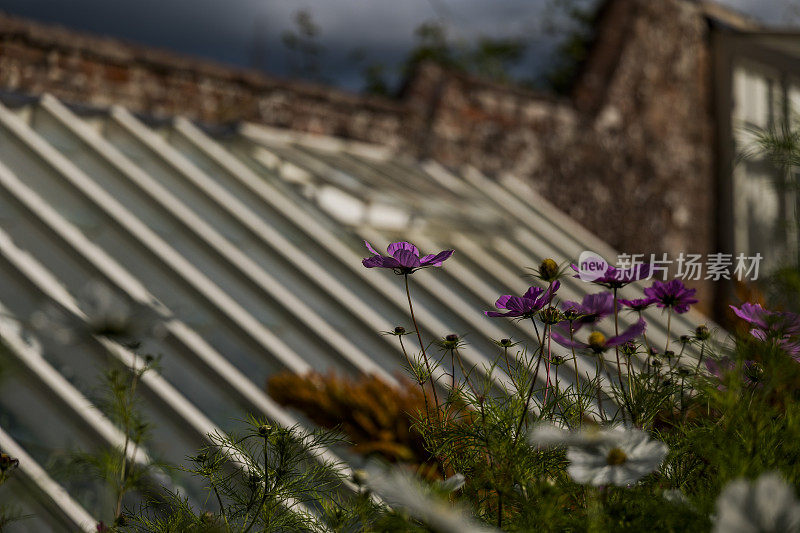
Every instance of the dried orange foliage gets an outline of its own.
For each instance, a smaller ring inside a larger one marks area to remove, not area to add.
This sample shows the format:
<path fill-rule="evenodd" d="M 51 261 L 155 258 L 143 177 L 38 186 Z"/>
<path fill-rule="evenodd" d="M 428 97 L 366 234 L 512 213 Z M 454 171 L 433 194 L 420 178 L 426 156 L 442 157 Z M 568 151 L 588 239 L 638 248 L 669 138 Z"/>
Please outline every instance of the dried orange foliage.
<path fill-rule="evenodd" d="M 267 384 L 270 395 L 281 405 L 298 409 L 321 427 L 341 430 L 349 437 L 356 452 L 363 455 L 378 454 L 390 462 L 406 462 L 418 465 L 429 464 L 430 454 L 425 450 L 421 435 L 412 428 L 415 414 L 425 412 L 425 401 L 420 387 L 406 378 L 398 378 L 401 387 L 390 385 L 376 376 L 364 376 L 356 379 L 327 374 L 311 373 L 301 377 L 290 373 L 283 373 L 270 377 Z"/>

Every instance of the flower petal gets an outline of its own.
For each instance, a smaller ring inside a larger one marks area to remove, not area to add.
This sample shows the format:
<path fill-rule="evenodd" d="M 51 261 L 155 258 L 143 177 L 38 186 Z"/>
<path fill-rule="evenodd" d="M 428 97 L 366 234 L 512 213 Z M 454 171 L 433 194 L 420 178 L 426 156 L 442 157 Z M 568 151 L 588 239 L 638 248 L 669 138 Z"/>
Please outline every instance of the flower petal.
<path fill-rule="evenodd" d="M 553 282 L 537 301 L 537 307 L 540 308 L 551 303 L 553 297 L 560 287 L 560 281 L 557 280 Z"/>
<path fill-rule="evenodd" d="M 606 341 L 605 346 L 610 347 L 617 346 L 623 344 L 644 333 L 646 327 L 646 323 L 642 318 L 638 322 L 619 335 L 610 338 Z"/>
<path fill-rule="evenodd" d="M 419 259 L 419 252 L 418 248 L 414 245 L 408 242 L 404 241 L 399 242 L 391 243 L 387 249 L 388 254 L 392 256 L 397 257 L 396 252 L 401 251 L 405 251 L 410 252 Z"/>
<path fill-rule="evenodd" d="M 507 305 L 508 301 L 512 298 L 514 298 L 514 296 L 510 295 L 501 295 L 497 300 L 495 303 L 495 307 L 499 309 L 508 309 Z"/>
<path fill-rule="evenodd" d="M 368 258 L 364 258 L 362 261 L 363 265 L 368 268 L 380 267 L 385 268 L 397 268 L 401 267 L 400 263 L 394 258 L 379 255 L 375 255 Z"/>
<path fill-rule="evenodd" d="M 528 290 L 524 293 L 523 298 L 532 300 L 536 300 L 545 290 L 537 286 L 530 286 Z"/>
<path fill-rule="evenodd" d="M 552 332 L 551 335 L 552 340 L 564 347 L 573 348 L 586 348 L 587 345 L 578 341 L 569 339 L 563 336 L 556 332 Z"/>
<path fill-rule="evenodd" d="M 382 255 L 378 252 L 377 252 L 367 240 L 364 240 L 364 243 L 370 252 L 375 255 Z"/>
<path fill-rule="evenodd" d="M 488 311 L 484 311 L 484 314 L 489 317 L 515 317 L 523 315 L 522 311 L 515 310 L 511 310 L 506 312 Z"/>
<path fill-rule="evenodd" d="M 416 268 L 420 266 L 420 262 L 419 257 L 409 250 L 398 250 L 393 254 L 393 258 L 397 261 L 401 267 L 408 268 Z"/>
<path fill-rule="evenodd" d="M 435 255 L 431 254 L 425 256 L 420 259 L 421 266 L 432 266 L 437 267 L 442 266 L 442 263 L 453 255 L 454 250 L 446 250 L 442 251 Z"/>

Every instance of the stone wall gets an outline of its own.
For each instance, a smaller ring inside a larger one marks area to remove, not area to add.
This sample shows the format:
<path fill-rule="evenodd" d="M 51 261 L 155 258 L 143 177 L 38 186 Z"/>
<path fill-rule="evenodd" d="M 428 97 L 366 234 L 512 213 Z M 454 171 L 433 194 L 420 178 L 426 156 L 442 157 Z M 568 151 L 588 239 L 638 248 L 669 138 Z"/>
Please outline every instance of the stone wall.
<path fill-rule="evenodd" d="M 715 250 L 715 185 L 714 118 L 712 113 L 709 26 L 700 4 L 678 0 L 617 0 L 608 4 L 599 21 L 597 41 L 571 97 L 563 100 L 439 71 L 432 65 L 418 73 L 408 98 L 420 98 L 435 86 L 438 97 L 431 109 L 427 135 L 417 152 L 453 166 L 469 163 L 490 175 L 510 173 L 527 178 L 541 194 L 620 251 L 628 253 L 666 253 L 674 260 L 681 252 L 706 254 Z M 710 300 L 710 286 L 700 284 L 705 297 Z"/>
<path fill-rule="evenodd" d="M 0 17 L 0 89 L 39 94 L 47 91 L 66 101 L 101 106 L 119 104 L 150 115 L 185 115 L 210 124 L 246 120 L 282 127 L 384 144 L 420 157 L 431 157 L 454 168 L 469 163 L 489 175 L 512 173 L 529 180 L 541 194 L 620 251 L 629 252 L 706 253 L 714 249 L 714 124 L 711 108 L 709 26 L 701 4 L 686 0 L 609 0 L 600 15 L 596 41 L 571 99 L 560 99 L 451 72 L 431 64 L 421 65 L 407 82 L 400 99 L 389 99 L 356 95 L 326 87 L 275 79 L 255 72 L 230 68 L 108 39 L 102 39 L 8 17 Z"/>

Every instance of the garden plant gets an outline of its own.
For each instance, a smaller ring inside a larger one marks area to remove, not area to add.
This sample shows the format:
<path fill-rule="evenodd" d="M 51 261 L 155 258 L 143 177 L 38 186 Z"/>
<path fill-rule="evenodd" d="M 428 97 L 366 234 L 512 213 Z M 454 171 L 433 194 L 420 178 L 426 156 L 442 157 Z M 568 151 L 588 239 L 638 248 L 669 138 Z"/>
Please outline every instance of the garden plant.
<path fill-rule="evenodd" d="M 778 532 L 800 531 L 800 504 L 795 491 L 800 482 L 800 315 L 794 313 L 797 293 L 782 290 L 775 309 L 755 300 L 729 306 L 736 320 L 731 334 L 704 323 L 685 331 L 675 329 L 674 315 L 684 315 L 699 300 L 680 280 L 653 280 L 651 265 L 609 266 L 589 282 L 595 290 L 578 301 L 563 299 L 562 282 L 581 268 L 545 258 L 535 270 L 535 281 L 523 295 L 499 295 L 492 309 L 474 309 L 488 320 L 521 321 L 537 341 L 530 346 L 510 338 L 495 339 L 496 350 L 482 369 L 462 359 L 465 336 L 451 333 L 439 338 L 425 338 L 414 313 L 414 278 L 417 271 L 445 269 L 454 249 L 425 255 L 412 242 L 392 242 L 384 255 L 368 243 L 364 268 L 391 270 L 406 293 L 410 321 L 382 334 L 394 336 L 405 358 L 405 376 L 398 376 L 399 387 L 374 376 L 278 375 L 269 378 L 270 393 L 280 403 L 303 411 L 320 429 L 310 433 L 298 427 L 282 427 L 257 416 L 245 416 L 240 432 L 211 434 L 202 450 L 187 451 L 187 467 L 135 462 L 136 451 L 147 446 L 150 426 L 140 412 L 136 386 L 148 372 L 158 372 L 158 360 L 141 352 L 135 336 L 156 334 L 129 321 L 138 311 L 122 309 L 102 290 L 88 314 L 91 335 L 120 343 L 131 355 L 131 364 L 107 371 L 105 413 L 123 431 L 123 447 L 73 455 L 71 472 L 101 480 L 113 496 L 96 531 L 188 532 L 323 531 L 435 531 L 455 533 L 502 531 L 657 531 Z M 199 502 L 163 477 L 176 469 L 201 481 L 207 497 Z M 664 313 L 667 332 L 660 344 L 648 333 L 647 310 Z M 5 454 L 0 455 L 0 485 L 13 475 L 19 461 Z M 636 299 L 622 299 L 620 289 L 632 284 L 643 289 Z M 353 470 L 324 451 L 347 450 Z M 63 332 L 58 319 L 39 317 L 51 334 Z M 0 526 L 20 516 L 0 505 Z"/>

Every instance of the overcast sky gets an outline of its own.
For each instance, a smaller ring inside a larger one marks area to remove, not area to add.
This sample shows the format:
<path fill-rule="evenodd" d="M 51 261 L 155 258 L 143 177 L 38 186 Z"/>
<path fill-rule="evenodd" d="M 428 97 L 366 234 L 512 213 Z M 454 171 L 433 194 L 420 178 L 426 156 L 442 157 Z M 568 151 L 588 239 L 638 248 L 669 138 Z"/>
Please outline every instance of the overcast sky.
<path fill-rule="evenodd" d="M 390 67 L 398 65 L 414 41 L 414 29 L 425 21 L 445 20 L 454 38 L 468 41 L 478 36 L 523 38 L 527 44 L 527 54 L 522 67 L 524 77 L 533 78 L 548 66 L 558 35 L 547 29 L 559 22 L 552 7 L 558 0 L 134 0 L 0 0 L 0 10 L 44 21 L 60 23 L 66 26 L 244 66 L 253 66 L 255 61 L 272 74 L 289 76 L 294 61 L 281 42 L 281 35 L 293 26 L 293 14 L 300 9 L 307 9 L 321 30 L 318 40 L 323 47 L 322 64 L 323 75 L 331 82 L 353 90 L 361 87 L 361 67 L 352 59 L 358 50 L 362 58 L 361 65 L 378 61 Z M 726 4 L 774 24 L 797 23 L 800 19 L 800 0 L 722 0 Z"/>

